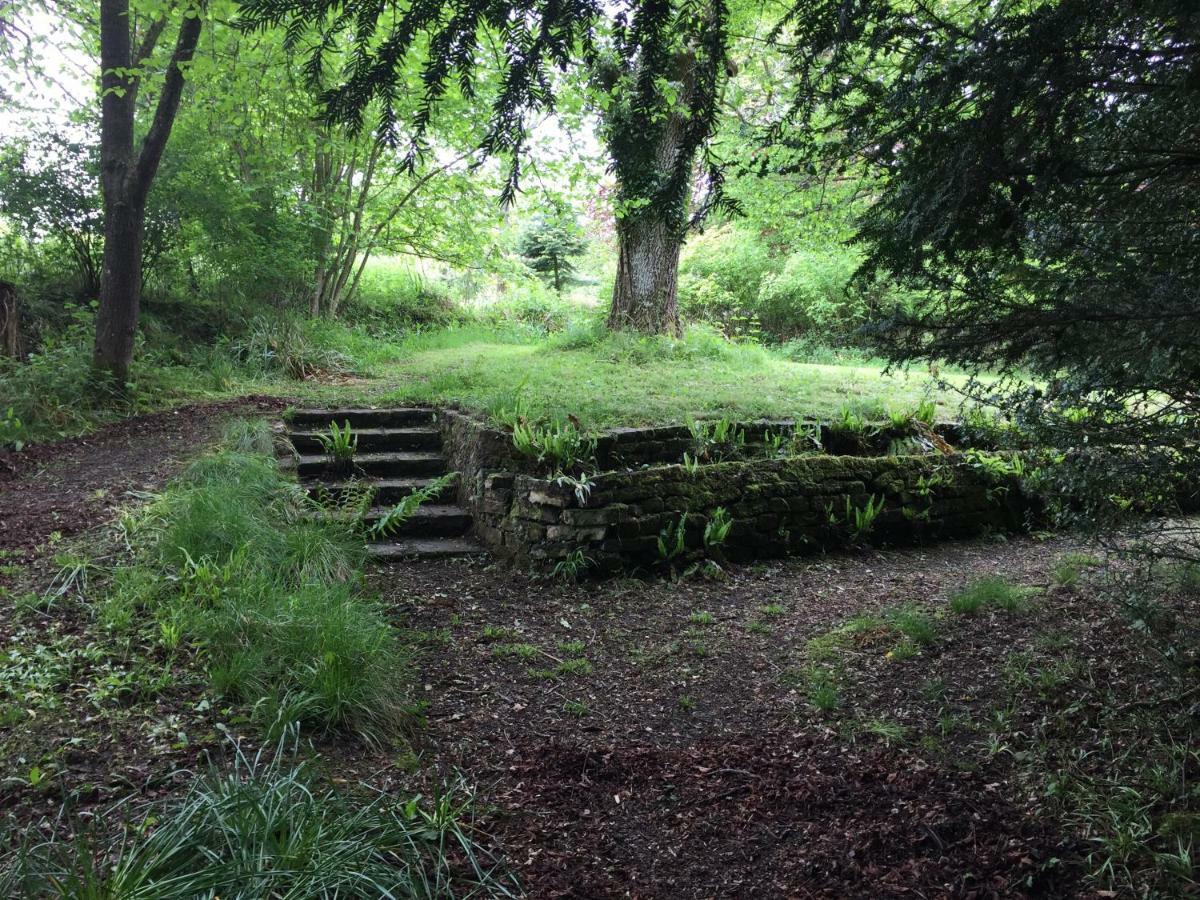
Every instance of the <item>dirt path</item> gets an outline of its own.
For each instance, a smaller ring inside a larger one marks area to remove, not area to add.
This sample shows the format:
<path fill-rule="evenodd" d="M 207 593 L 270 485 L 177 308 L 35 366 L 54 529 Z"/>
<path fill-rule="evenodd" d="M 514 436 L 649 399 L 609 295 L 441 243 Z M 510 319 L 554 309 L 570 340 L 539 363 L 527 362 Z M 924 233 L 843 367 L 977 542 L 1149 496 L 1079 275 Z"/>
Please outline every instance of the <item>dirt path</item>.
<path fill-rule="evenodd" d="M 427 722 L 417 741 L 422 777 L 466 780 L 492 810 L 486 823 L 532 897 L 953 897 L 1096 896 L 1081 884 L 1081 840 L 1046 810 L 1005 754 L 987 752 L 991 729 L 1015 751 L 1018 737 L 1059 721 L 1069 743 L 1083 727 L 1076 706 L 1095 707 L 1089 672 L 1104 671 L 1106 687 L 1132 698 L 1153 677 L 1127 620 L 1083 587 L 1060 587 L 1049 576 L 1058 559 L 1079 549 L 1072 541 L 1021 539 L 948 543 L 925 548 L 771 562 L 732 569 L 724 581 L 613 580 L 570 586 L 505 569 L 453 562 L 390 567 L 377 573 L 376 585 L 425 649 L 414 666 Z M 856 617 L 885 617 L 896 608 L 928 614 L 937 632 L 911 656 L 896 651 L 898 634 L 881 624 L 853 632 L 825 663 L 838 695 L 825 712 L 812 703 L 813 644 Z M 999 573 L 1031 592 L 1028 610 L 956 616 L 947 611 L 947 597 L 972 579 Z M 368 779 L 395 761 L 329 748 L 339 770 Z M 1050 690 L 1013 695 L 1017 664 Z M 401 793 L 412 777 L 393 768 L 391 787 Z"/>
<path fill-rule="evenodd" d="M 214 439 L 223 420 L 236 412 L 261 412 L 285 408 L 285 402 L 273 397 L 246 397 L 218 403 L 189 405 L 162 412 L 131 417 L 75 439 L 29 447 L 19 453 L 0 454 L 0 552 L 5 551 L 17 562 L 25 561 L 56 532 L 65 538 L 109 519 L 113 511 L 128 501 L 130 492 L 155 491 L 198 446 Z"/>

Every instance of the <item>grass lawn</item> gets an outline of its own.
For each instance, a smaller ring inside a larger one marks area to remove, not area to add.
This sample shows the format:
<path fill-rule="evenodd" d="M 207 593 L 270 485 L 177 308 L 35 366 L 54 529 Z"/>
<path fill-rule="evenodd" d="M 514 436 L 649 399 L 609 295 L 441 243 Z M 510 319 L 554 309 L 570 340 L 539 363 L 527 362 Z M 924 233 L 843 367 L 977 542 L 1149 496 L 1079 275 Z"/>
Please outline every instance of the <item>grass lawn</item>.
<path fill-rule="evenodd" d="M 573 413 L 589 428 L 683 422 L 687 419 L 729 415 L 738 419 L 829 416 L 846 404 L 875 419 L 891 409 L 911 408 L 928 396 L 936 397 L 944 415 L 951 415 L 958 398 L 940 392 L 934 380 L 922 372 L 883 374 L 878 366 L 797 363 L 761 347 L 729 344 L 705 333 L 693 333 L 679 341 L 614 335 L 577 347 L 567 335 L 519 342 L 494 332 L 472 329 L 434 333 L 408 343 L 397 359 L 376 362 L 372 370 L 387 386 L 369 391 L 373 402 L 452 404 L 485 411 L 509 404 L 519 391 L 530 414 L 538 418 Z"/>

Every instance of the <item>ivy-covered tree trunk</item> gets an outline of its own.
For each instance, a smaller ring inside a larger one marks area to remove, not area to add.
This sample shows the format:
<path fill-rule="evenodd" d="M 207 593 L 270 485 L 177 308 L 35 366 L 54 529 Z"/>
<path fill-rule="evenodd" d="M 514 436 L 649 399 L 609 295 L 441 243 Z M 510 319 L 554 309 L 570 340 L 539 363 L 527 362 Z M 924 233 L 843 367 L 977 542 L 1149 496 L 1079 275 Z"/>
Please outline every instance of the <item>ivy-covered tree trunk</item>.
<path fill-rule="evenodd" d="M 618 227 L 618 265 L 608 325 L 612 329 L 628 329 L 647 333 L 679 335 L 680 327 L 677 303 L 678 267 L 682 241 L 677 229 L 664 217 L 650 212 Z"/>
<path fill-rule="evenodd" d="M 678 336 L 681 331 L 677 300 L 679 259 L 684 240 L 693 222 L 693 186 L 695 182 L 697 156 L 715 127 L 715 90 L 725 66 L 723 15 L 718 9 L 719 0 L 712 0 L 704 16 L 697 18 L 681 12 L 672 29 L 640 35 L 644 45 L 628 56 L 629 61 L 620 71 L 598 69 L 598 78 L 613 97 L 603 117 L 606 142 L 618 180 L 617 209 L 618 265 L 608 323 L 609 328 Z M 701 214 L 714 200 L 711 196 L 700 204 Z M 709 177 L 710 187 L 720 187 L 720 177 Z"/>

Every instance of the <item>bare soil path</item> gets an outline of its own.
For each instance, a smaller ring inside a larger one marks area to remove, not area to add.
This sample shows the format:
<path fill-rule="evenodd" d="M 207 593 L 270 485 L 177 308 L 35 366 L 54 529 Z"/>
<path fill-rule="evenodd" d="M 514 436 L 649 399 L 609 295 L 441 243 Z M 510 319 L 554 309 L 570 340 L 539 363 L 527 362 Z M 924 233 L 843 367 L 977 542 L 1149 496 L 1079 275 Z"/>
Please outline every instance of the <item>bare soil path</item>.
<path fill-rule="evenodd" d="M 182 463 L 216 437 L 221 422 L 237 412 L 260 413 L 284 408 L 285 401 L 268 397 L 245 397 L 217 403 L 192 404 L 161 412 L 131 417 L 77 438 L 27 447 L 19 453 L 0 453 L 0 549 L 21 562 L 55 533 L 67 537 L 110 519 L 115 509 L 130 499 L 129 493 L 157 490 Z"/>

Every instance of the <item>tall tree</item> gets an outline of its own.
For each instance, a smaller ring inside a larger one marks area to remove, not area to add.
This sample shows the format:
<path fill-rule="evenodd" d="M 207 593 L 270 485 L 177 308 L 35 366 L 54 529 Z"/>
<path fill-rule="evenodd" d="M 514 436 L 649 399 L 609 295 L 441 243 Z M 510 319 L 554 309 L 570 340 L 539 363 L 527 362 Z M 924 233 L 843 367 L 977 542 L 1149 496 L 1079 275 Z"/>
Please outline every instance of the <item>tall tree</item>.
<path fill-rule="evenodd" d="M 183 95 L 185 71 L 196 50 L 202 27 L 202 6 L 191 4 L 178 8 L 168 7 L 139 31 L 127 0 L 100 0 L 101 126 L 100 173 L 104 215 L 104 249 L 93 361 L 95 371 L 121 385 L 128 382 L 141 303 L 143 247 L 147 198 L 165 149 Z M 156 47 L 173 17 L 178 19 L 177 34 L 151 120 L 139 150 L 135 148 L 135 130 L 138 95 Z"/>
<path fill-rule="evenodd" d="M 676 281 L 679 254 L 687 229 L 722 199 L 721 169 L 706 158 L 705 196 L 696 202 L 692 196 L 699 160 L 715 125 L 718 89 L 727 65 L 727 0 L 628 0 L 616 5 L 590 0 L 538 0 L 524 4 L 471 0 L 461 3 L 348 0 L 249 0 L 242 8 L 248 26 L 286 25 L 291 48 L 297 49 L 315 32 L 305 67 L 312 80 L 324 80 L 331 61 L 345 54 L 337 84 L 321 92 L 328 120 L 356 130 L 363 127 L 369 111 L 375 110 L 375 132 L 383 143 L 408 145 L 408 163 L 416 165 L 435 111 L 453 84 L 467 97 L 474 96 L 479 61 L 498 45 L 499 86 L 492 100 L 490 121 L 480 146 L 485 152 L 510 154 L 511 164 L 502 199 L 509 202 L 517 192 L 530 112 L 553 108 L 559 74 L 581 65 L 600 89 L 599 105 L 604 137 L 618 181 L 617 203 L 619 262 L 610 325 L 652 332 L 677 332 Z M 421 66 L 424 94 L 419 108 L 406 120 L 398 114 L 398 83 L 415 57 Z"/>
<path fill-rule="evenodd" d="M 1012 375 L 1011 390 L 990 393 L 1038 441 L 1070 452 L 1039 475 L 1056 486 L 1051 495 L 1072 498 L 1059 512 L 1101 524 L 1127 509 L 1175 511 L 1200 500 L 1200 389 L 1200 149 L 1200 8 L 1191 0 L 1046 0 L 975 0 L 951 6 L 887 0 L 799 0 L 787 28 L 802 91 L 796 108 L 813 156 L 840 170 L 857 166 L 877 184 L 876 196 L 857 223 L 857 240 L 866 253 L 861 280 L 887 279 L 908 289 L 914 301 L 880 320 L 873 333 L 894 360 L 942 359 Z"/>

